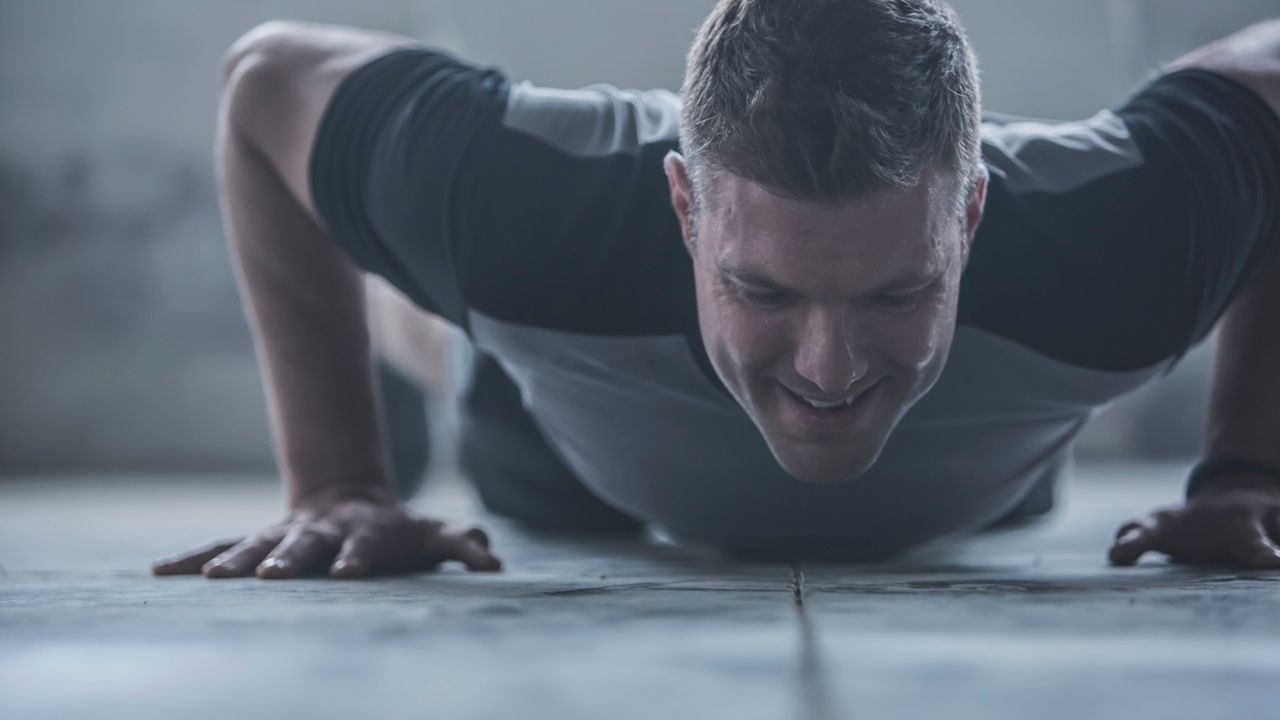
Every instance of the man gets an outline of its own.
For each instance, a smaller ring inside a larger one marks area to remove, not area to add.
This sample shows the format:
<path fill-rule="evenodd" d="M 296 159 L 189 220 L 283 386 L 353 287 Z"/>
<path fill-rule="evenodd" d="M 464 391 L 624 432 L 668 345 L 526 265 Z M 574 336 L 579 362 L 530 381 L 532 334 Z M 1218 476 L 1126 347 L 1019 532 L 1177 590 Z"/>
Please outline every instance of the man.
<path fill-rule="evenodd" d="M 490 363 L 473 390 L 469 436 L 472 474 L 491 509 L 520 519 L 623 527 L 655 521 L 680 539 L 747 553 L 879 556 L 998 522 L 1055 477 L 1071 439 L 1096 407 L 1160 374 L 1223 319 L 1206 460 L 1195 472 L 1186 503 L 1122 527 L 1110 559 L 1128 565 L 1151 549 L 1185 561 L 1280 568 L 1280 262 L 1280 118 L 1280 24 L 1261 24 L 1182 60 L 1120 107 L 1079 123 L 992 122 L 981 131 L 975 64 L 953 14 L 932 0 L 721 0 L 698 32 L 681 96 L 598 87 L 566 92 L 518 84 L 397 36 L 279 22 L 254 30 L 230 50 L 217 154 L 226 216 L 264 370 L 278 456 L 291 504 L 287 519 L 244 540 L 213 544 L 157 562 L 155 572 L 278 578 L 325 570 L 337 578 L 428 567 L 453 558 L 478 571 L 500 566 L 482 530 L 457 531 L 407 511 L 391 491 L 381 448 L 359 267 L 385 278 L 416 305 L 463 328 Z M 508 374 L 520 403 L 500 390 Z"/>

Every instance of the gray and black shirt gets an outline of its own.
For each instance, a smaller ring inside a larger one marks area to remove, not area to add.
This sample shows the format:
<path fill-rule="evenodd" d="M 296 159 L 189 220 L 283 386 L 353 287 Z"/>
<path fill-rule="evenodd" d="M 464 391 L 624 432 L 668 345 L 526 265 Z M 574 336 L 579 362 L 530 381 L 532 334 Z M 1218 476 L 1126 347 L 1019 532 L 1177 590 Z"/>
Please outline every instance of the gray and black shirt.
<path fill-rule="evenodd" d="M 314 199 L 334 239 L 366 270 L 384 276 L 418 305 L 455 323 L 516 382 L 525 408 L 554 453 L 596 497 L 627 516 L 660 524 L 678 536 L 733 549 L 808 550 L 879 554 L 982 526 L 1009 510 L 1062 459 L 1072 439 L 1098 407 L 1161 374 L 1208 334 L 1232 298 L 1280 252 L 1280 118 L 1251 90 L 1206 70 L 1184 70 L 1156 79 L 1123 104 L 1076 123 L 991 117 L 983 126 L 983 152 L 991 177 L 986 210 L 961 285 L 957 331 L 948 364 L 936 386 L 902 419 L 875 467 L 839 486 L 801 483 L 780 469 L 754 425 L 713 373 L 699 337 L 691 264 L 669 198 L 662 160 L 678 144 L 679 98 L 668 91 L 625 91 L 603 85 L 568 91 L 509 83 L 503 74 L 415 45 L 381 56 L 347 77 L 330 102 L 313 150 L 310 178 Z"/>

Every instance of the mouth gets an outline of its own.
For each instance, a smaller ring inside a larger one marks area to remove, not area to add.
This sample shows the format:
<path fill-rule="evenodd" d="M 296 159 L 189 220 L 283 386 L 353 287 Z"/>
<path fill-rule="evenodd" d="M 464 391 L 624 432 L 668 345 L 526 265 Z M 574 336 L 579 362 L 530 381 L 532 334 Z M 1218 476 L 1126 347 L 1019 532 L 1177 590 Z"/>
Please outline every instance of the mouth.
<path fill-rule="evenodd" d="M 840 398 L 824 400 L 803 396 L 781 385 L 790 412 L 802 426 L 824 429 L 835 429 L 853 425 L 865 416 L 865 410 L 880 387 L 882 381 L 879 380 L 857 393 Z"/>

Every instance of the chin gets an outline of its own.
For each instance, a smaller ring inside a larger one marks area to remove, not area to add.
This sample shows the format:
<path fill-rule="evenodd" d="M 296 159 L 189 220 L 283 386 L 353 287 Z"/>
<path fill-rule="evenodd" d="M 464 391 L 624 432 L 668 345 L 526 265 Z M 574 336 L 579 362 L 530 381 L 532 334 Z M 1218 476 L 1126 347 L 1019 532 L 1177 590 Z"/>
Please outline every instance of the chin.
<path fill-rule="evenodd" d="M 879 417 L 869 417 L 856 428 L 850 428 L 840 433 L 804 433 L 785 422 L 774 407 L 770 407 L 771 413 L 762 413 L 753 419 L 774 458 L 785 472 L 800 481 L 819 484 L 837 484 L 853 481 L 868 470 L 876 461 L 887 443 L 892 427 L 884 428 Z"/>
<path fill-rule="evenodd" d="M 833 453 L 825 453 L 809 448 L 807 452 L 776 448 L 771 446 L 775 459 L 788 474 L 800 481 L 819 484 L 837 484 L 852 481 L 862 474 L 872 466 L 879 454 L 878 449 L 873 453 L 850 457 L 846 451 L 841 453 L 841 457 L 832 457 Z"/>

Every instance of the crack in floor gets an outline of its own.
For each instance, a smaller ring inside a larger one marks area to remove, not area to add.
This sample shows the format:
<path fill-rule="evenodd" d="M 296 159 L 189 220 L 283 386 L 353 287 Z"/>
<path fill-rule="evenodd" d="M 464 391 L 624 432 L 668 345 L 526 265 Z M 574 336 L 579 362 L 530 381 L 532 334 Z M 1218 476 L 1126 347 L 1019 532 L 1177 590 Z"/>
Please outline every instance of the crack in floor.
<path fill-rule="evenodd" d="M 800 631 L 798 679 L 802 716 L 809 720 L 834 720 L 848 716 L 838 712 L 829 677 L 818 642 L 817 631 L 806 600 L 810 591 L 801 568 L 796 562 L 791 568 L 791 577 L 788 587 L 792 594 Z"/>

